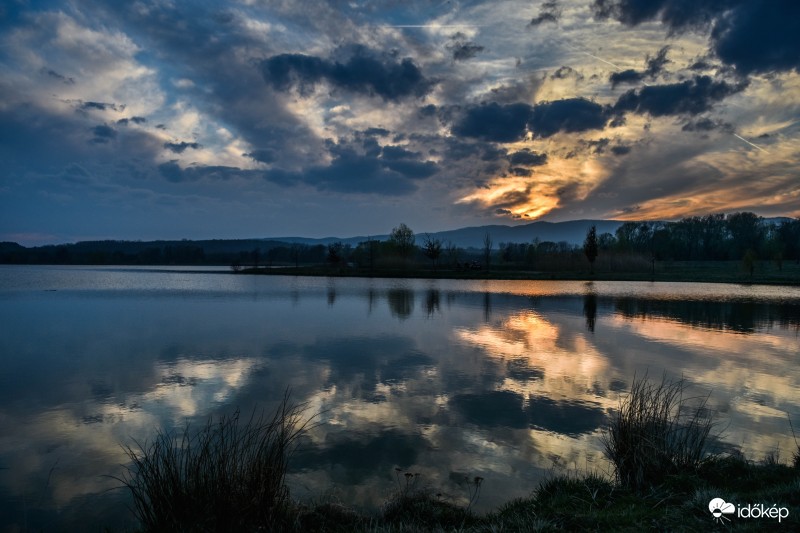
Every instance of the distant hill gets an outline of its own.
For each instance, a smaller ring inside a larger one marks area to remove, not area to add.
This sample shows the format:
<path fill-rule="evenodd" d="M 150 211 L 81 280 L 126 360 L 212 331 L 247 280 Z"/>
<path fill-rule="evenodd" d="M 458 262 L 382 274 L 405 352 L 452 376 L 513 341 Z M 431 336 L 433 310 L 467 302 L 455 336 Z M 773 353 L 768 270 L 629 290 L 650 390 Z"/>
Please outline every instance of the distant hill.
<path fill-rule="evenodd" d="M 587 232 L 592 225 L 596 226 L 598 235 L 606 232 L 613 233 L 624 222 L 611 220 L 578 220 L 565 222 L 549 222 L 539 221 L 517 226 L 495 225 L 477 226 L 439 232 L 428 233 L 432 238 L 436 238 L 444 242 L 448 241 L 462 248 L 482 248 L 485 235 L 489 233 L 495 248 L 501 242 L 529 243 L 536 239 L 555 242 L 565 241 L 571 244 L 582 244 Z M 368 236 L 358 236 L 345 238 L 329 237 L 316 239 L 299 237 L 276 237 L 263 240 L 306 244 L 310 245 L 340 242 L 354 246 L 361 242 L 368 240 Z M 387 240 L 389 235 L 373 235 L 372 240 Z M 425 231 L 417 234 L 417 244 L 421 246 Z M 415 232 L 418 230 L 412 227 Z"/>
<path fill-rule="evenodd" d="M 467 248 L 471 247 L 482 248 L 485 236 L 488 232 L 496 248 L 500 242 L 529 243 L 538 238 L 542 242 L 547 241 L 558 242 L 565 241 L 571 244 L 582 244 L 591 225 L 596 225 L 598 235 L 608 232 L 613 234 L 623 222 L 610 220 L 578 220 L 565 222 L 549 222 L 539 221 L 517 226 L 494 225 L 471 227 L 441 232 L 431 235 L 443 241 L 449 241 L 461 247 Z"/>
<path fill-rule="evenodd" d="M 538 221 L 516 226 L 500 225 L 492 225 L 469 227 L 445 231 L 428 233 L 432 238 L 436 238 L 444 242 L 448 241 L 462 248 L 482 248 L 485 235 L 488 231 L 495 249 L 500 242 L 529 243 L 538 238 L 540 242 L 550 241 L 555 242 L 565 241 L 571 244 L 582 244 L 590 227 L 595 224 L 598 236 L 607 232 L 613 234 L 625 222 L 613 220 L 596 220 L 586 219 L 573 221 L 557 222 Z M 388 239 L 389 235 L 374 235 L 370 236 L 312 238 L 296 237 L 278 237 L 263 239 L 267 241 L 275 241 L 313 245 L 340 242 L 354 246 L 369 239 L 381 241 Z M 787 217 L 764 218 L 765 223 L 774 225 L 793 220 Z M 425 233 L 413 227 L 417 238 L 417 244 L 421 246 Z"/>
<path fill-rule="evenodd" d="M 0 242 L 0 263 L 63 264 L 178 264 L 187 265 L 239 263 L 243 264 L 280 262 L 287 263 L 320 263 L 326 261 L 327 243 L 340 242 L 355 247 L 366 240 L 385 241 L 389 235 L 313 238 L 299 237 L 282 237 L 238 239 L 133 241 L 110 240 L 100 241 L 84 241 L 70 244 L 50 245 L 27 248 L 11 242 Z M 446 245 L 452 244 L 464 249 L 481 249 L 487 232 L 496 251 L 501 243 L 564 242 L 573 245 L 582 245 L 590 226 L 595 225 L 599 236 L 605 233 L 613 234 L 624 222 L 612 220 L 578 220 L 563 222 L 547 222 L 539 221 L 515 226 L 501 225 L 486 225 L 439 232 L 431 232 L 430 236 L 439 240 Z M 774 225 L 794 220 L 784 217 L 764 218 L 765 224 Z M 417 228 L 411 228 L 416 231 L 417 245 L 423 246 L 425 233 Z"/>

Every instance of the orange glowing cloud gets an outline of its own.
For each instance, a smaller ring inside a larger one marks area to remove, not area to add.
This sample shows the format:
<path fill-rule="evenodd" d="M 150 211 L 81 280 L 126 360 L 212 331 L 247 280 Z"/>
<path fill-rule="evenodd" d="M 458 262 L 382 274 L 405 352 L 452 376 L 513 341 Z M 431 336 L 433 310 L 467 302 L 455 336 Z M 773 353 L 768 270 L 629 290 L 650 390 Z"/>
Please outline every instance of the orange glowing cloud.
<path fill-rule="evenodd" d="M 562 206 L 564 201 L 579 201 L 585 199 L 598 183 L 602 181 L 607 172 L 601 163 L 595 159 L 580 160 L 573 158 L 551 157 L 545 165 L 537 166 L 528 176 L 501 176 L 493 178 L 483 187 L 458 199 L 457 203 L 476 205 L 486 210 L 490 210 L 499 215 L 503 215 L 518 219 L 537 219 Z"/>

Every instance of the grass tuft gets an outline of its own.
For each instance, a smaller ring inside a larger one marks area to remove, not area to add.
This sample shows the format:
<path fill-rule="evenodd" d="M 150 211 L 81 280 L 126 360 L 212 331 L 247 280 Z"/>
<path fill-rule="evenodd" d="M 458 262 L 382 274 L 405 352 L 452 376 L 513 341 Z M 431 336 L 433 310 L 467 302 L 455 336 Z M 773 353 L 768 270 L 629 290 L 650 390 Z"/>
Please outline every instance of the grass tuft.
<path fill-rule="evenodd" d="M 204 427 L 193 434 L 188 425 L 180 436 L 160 430 L 151 442 L 124 447 L 132 462 L 120 480 L 133 496 L 134 506 L 133 511 L 145 531 L 218 531 L 255 530 L 266 524 L 279 524 L 291 519 L 287 511 L 291 504 L 285 478 L 289 459 L 296 447 L 298 439 L 308 427 L 310 420 L 304 418 L 305 406 L 290 405 L 288 392 L 271 418 L 253 413 L 247 420 L 241 420 L 239 410 L 229 417 L 221 416 L 216 423 L 210 419 Z"/>
<path fill-rule="evenodd" d="M 708 397 L 685 397 L 686 384 L 684 380 L 670 381 L 663 377 L 660 383 L 651 383 L 646 376 L 641 379 L 634 378 L 630 392 L 621 402 L 618 410 L 602 437 L 606 456 L 613 463 L 618 483 L 634 490 L 645 490 L 661 484 L 670 476 L 689 471 L 696 471 L 708 456 L 709 437 L 714 424 L 706 405 Z"/>

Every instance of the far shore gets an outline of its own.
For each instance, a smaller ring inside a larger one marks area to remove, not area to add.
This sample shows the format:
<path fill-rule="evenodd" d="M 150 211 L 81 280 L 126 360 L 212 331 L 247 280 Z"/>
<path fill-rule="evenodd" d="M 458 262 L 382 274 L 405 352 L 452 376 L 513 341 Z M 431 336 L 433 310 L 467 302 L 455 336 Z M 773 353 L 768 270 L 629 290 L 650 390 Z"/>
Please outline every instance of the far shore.
<path fill-rule="evenodd" d="M 363 268 L 351 266 L 277 266 L 239 269 L 236 274 L 263 275 L 353 277 L 478 280 L 541 280 L 564 281 L 614 281 L 720 283 L 754 285 L 775 285 L 800 286 L 800 265 L 795 263 L 785 264 L 780 268 L 766 263 L 758 265 L 752 275 L 742 270 L 737 262 L 698 262 L 674 262 L 656 265 L 655 271 L 643 272 L 585 271 L 545 271 L 525 270 L 501 266 L 489 269 L 417 268 Z"/>

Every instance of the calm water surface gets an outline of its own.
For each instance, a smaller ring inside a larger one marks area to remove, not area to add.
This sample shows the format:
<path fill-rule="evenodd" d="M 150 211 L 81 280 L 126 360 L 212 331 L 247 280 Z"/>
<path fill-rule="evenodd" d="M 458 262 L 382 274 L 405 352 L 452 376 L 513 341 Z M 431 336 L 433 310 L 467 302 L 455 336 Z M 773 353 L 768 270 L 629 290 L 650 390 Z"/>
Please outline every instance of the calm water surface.
<path fill-rule="evenodd" d="M 0 266 L 0 530 L 131 527 L 127 495 L 110 476 L 119 475 L 126 458 L 120 445 L 149 439 L 156 429 L 203 423 L 209 415 L 274 406 L 289 386 L 296 401 L 308 402 L 321 424 L 310 433 L 295 458 L 290 484 L 297 498 L 335 498 L 349 505 L 376 508 L 395 488 L 395 466 L 420 474 L 419 481 L 457 502 L 467 498 L 464 475 L 485 478 L 478 509 L 486 510 L 528 493 L 553 469 L 608 470 L 599 440 L 601 429 L 635 374 L 684 376 L 698 394 L 708 394 L 724 431 L 719 447 L 738 448 L 754 459 L 778 448 L 787 459 L 794 445 L 787 416 L 800 426 L 800 292 L 799 288 L 667 283 L 418 280 L 243 276 L 200 269 Z"/>

